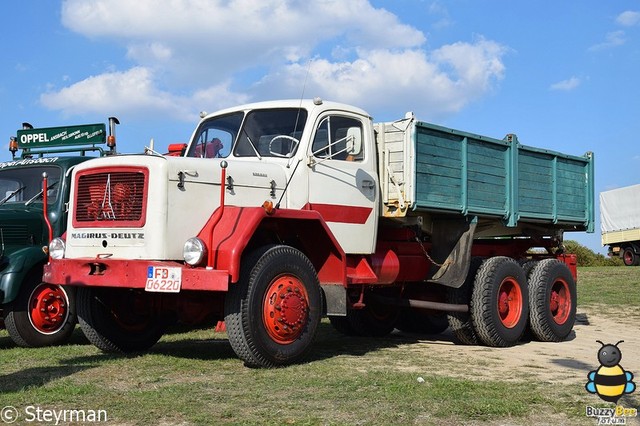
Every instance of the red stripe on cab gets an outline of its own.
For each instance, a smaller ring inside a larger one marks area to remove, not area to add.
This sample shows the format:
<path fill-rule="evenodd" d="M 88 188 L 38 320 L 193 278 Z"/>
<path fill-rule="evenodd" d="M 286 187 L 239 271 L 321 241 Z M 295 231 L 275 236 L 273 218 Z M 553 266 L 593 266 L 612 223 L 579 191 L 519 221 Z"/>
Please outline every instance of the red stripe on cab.
<path fill-rule="evenodd" d="M 305 210 L 314 210 L 321 214 L 321 215 L 326 222 L 333 222 L 353 224 L 365 224 L 373 209 L 369 207 L 338 205 L 314 203 L 308 203 L 302 208 Z"/>

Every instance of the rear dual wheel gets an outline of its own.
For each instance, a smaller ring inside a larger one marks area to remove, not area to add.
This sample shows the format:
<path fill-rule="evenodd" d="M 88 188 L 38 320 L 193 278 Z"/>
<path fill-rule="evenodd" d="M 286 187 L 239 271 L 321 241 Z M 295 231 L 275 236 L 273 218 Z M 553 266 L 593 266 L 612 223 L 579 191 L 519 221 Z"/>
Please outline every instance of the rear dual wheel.
<path fill-rule="evenodd" d="M 566 264 L 556 259 L 545 259 L 536 264 L 529 277 L 530 309 L 530 328 L 536 338 L 541 341 L 552 342 L 558 342 L 564 340 L 570 333 L 575 322 L 577 297 L 576 284 L 570 271 Z"/>
<path fill-rule="evenodd" d="M 504 347 L 516 345 L 526 328 L 529 310 L 529 295 L 524 271 L 516 261 L 510 258 L 498 256 L 490 258 L 483 262 L 476 275 L 471 296 L 470 312 L 475 331 L 480 341 L 489 346 Z"/>
<path fill-rule="evenodd" d="M 449 326 L 458 340 L 462 343 L 468 345 L 476 345 L 480 342 L 477 335 L 472 321 L 470 312 L 447 312 Z M 447 302 L 454 304 L 469 304 L 477 272 L 484 260 L 480 257 L 472 257 L 467 276 L 463 284 L 458 288 L 449 288 L 447 294 Z"/>
<path fill-rule="evenodd" d="M 628 246 L 623 249 L 621 257 L 622 257 L 623 263 L 627 266 L 638 266 L 640 263 L 640 256 L 637 255 L 633 247 Z"/>

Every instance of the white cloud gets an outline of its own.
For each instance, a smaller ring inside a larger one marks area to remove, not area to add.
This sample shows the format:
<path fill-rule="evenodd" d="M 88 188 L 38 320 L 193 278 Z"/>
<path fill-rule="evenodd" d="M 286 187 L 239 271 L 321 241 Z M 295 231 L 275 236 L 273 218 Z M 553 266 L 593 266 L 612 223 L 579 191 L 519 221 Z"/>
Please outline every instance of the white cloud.
<path fill-rule="evenodd" d="M 447 7 L 439 1 L 434 1 L 429 5 L 428 10 L 429 15 L 435 16 L 438 20 L 432 24 L 432 28 L 437 30 L 446 28 L 451 26 L 453 23 L 451 19 Z"/>
<path fill-rule="evenodd" d="M 599 51 L 623 45 L 626 43 L 626 34 L 624 30 L 618 30 L 607 33 L 603 42 L 594 45 L 589 48 L 590 51 Z M 624 11 L 616 17 L 616 23 L 621 26 L 630 27 L 640 24 L 640 12 L 634 11 Z"/>
<path fill-rule="evenodd" d="M 594 51 L 602 50 L 615 47 L 622 45 L 626 42 L 625 32 L 621 30 L 610 32 L 605 36 L 605 41 L 597 44 L 590 47 L 589 50 Z"/>
<path fill-rule="evenodd" d="M 154 115 L 169 116 L 188 121 L 197 115 L 196 105 L 203 103 L 217 107 L 222 107 L 229 102 L 234 103 L 247 101 L 244 97 L 231 94 L 228 89 L 227 84 L 222 84 L 197 91 L 193 96 L 188 97 L 176 95 L 157 89 L 152 72 L 144 67 L 136 67 L 124 72 L 105 73 L 97 76 L 93 76 L 57 91 L 52 90 L 41 95 L 40 102 L 45 106 L 51 109 L 61 110 L 68 115 L 84 114 L 93 112 L 108 113 L 115 111 L 122 115 L 137 117 Z"/>
<path fill-rule="evenodd" d="M 625 11 L 620 14 L 616 19 L 616 23 L 620 25 L 629 27 L 635 25 L 640 24 L 640 12 L 634 11 Z"/>
<path fill-rule="evenodd" d="M 357 59 L 350 62 L 331 62 L 325 59 L 315 59 L 309 64 L 292 64 L 282 69 L 278 74 L 270 75 L 257 84 L 257 90 L 264 98 L 274 94 L 272 88 L 287 85 L 285 90 L 292 96 L 299 95 L 302 90 L 301 85 L 309 68 L 309 76 L 305 91 L 308 97 L 317 96 L 354 104 L 371 111 L 385 108 L 403 112 L 409 108 L 422 116 L 444 116 L 458 111 L 490 90 L 493 83 L 503 77 L 505 68 L 500 59 L 507 49 L 496 43 L 482 39 L 475 43 L 458 43 L 444 46 L 428 55 L 425 51 L 416 49 L 393 52 L 386 50 L 359 50 Z"/>
<path fill-rule="evenodd" d="M 318 1 L 296 0 L 238 0 L 227 2 L 195 0 L 175 0 L 164 2 L 160 8 L 156 0 L 68 0 L 63 3 L 62 19 L 65 26 L 88 37 L 103 37 L 118 40 L 127 47 L 129 58 L 147 67 L 161 67 L 181 83 L 197 81 L 203 84 L 216 78 L 225 78 L 239 70 L 287 58 L 298 58 L 308 55 L 319 42 L 341 38 L 361 47 L 394 48 L 414 47 L 424 43 L 425 37 L 419 30 L 399 22 L 396 16 L 382 9 L 376 9 L 366 0 L 330 0 Z M 152 52 L 149 46 L 155 46 L 162 54 Z"/>
<path fill-rule="evenodd" d="M 309 68 L 307 95 L 353 103 L 366 108 L 387 107 L 409 108 L 435 115 L 450 114 L 486 94 L 505 73 L 502 59 L 507 49 L 498 43 L 480 38 L 472 42 L 452 43 L 430 51 L 423 49 L 427 39 L 422 32 L 402 22 L 390 12 L 373 7 L 368 0 L 232 0 L 227 2 L 198 0 L 168 0 L 159 7 L 156 0 L 65 0 L 62 6 L 62 21 L 66 27 L 87 37 L 105 39 L 125 46 L 128 59 L 137 65 L 127 71 L 112 71 L 90 77 L 58 90 L 51 89 L 40 98 L 47 107 L 71 114 L 92 110 L 97 111 L 127 110 L 131 112 L 165 114 L 169 117 L 192 120 L 194 111 L 225 106 L 241 101 L 300 96 Z"/>
<path fill-rule="evenodd" d="M 574 76 L 570 78 L 553 84 L 550 87 L 551 90 L 570 91 L 576 88 L 581 84 L 581 80 Z"/>

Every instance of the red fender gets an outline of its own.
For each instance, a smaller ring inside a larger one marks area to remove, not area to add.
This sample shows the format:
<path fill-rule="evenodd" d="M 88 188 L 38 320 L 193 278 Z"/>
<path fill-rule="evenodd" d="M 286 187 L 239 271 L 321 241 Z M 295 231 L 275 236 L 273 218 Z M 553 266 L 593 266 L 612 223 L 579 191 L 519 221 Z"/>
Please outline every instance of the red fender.
<path fill-rule="evenodd" d="M 346 285 L 346 256 L 320 214 L 315 211 L 303 210 L 277 209 L 270 215 L 261 207 L 239 207 L 226 205 L 219 220 L 220 209 L 216 210 L 197 236 L 204 241 L 211 252 L 213 262 L 210 266 L 217 270 L 226 270 L 231 278 L 231 282 L 237 282 L 240 274 L 241 257 L 249 243 L 259 230 L 268 230 L 279 236 L 285 241 L 296 240 L 300 248 L 313 264 L 318 274 L 321 284 L 339 284 Z"/>

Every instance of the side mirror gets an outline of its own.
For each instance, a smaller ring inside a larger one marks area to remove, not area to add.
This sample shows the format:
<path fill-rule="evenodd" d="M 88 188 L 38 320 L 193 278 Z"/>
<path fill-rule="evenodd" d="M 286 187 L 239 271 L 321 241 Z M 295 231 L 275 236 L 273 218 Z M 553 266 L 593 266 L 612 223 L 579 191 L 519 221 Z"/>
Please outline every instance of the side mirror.
<path fill-rule="evenodd" d="M 346 145 L 346 151 L 348 155 L 357 156 L 361 153 L 362 149 L 362 133 L 360 127 L 352 127 L 347 130 Z"/>

